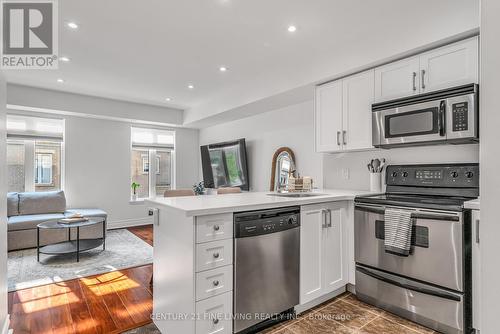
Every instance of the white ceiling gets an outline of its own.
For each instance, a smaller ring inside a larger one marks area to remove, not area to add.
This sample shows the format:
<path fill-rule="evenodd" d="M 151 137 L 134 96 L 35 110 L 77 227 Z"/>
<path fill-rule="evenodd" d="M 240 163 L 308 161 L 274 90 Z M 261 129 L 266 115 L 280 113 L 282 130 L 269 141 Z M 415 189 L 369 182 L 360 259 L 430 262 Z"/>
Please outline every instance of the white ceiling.
<path fill-rule="evenodd" d="M 330 77 L 369 62 L 479 26 L 479 4 L 474 0 L 206 0 L 133 0 L 65 0 L 59 1 L 60 31 L 59 54 L 72 58 L 70 63 L 60 62 L 59 70 L 6 71 L 8 82 L 26 85 L 185 109 L 188 123 Z M 81 27 L 73 32 L 62 24 L 68 21 L 76 21 Z M 291 23 L 298 27 L 293 35 L 286 30 Z M 225 65 L 229 70 L 223 74 L 217 69 Z M 65 84 L 56 83 L 56 78 L 64 78 Z M 188 84 L 193 84 L 196 89 L 188 90 Z M 172 98 L 172 102 L 165 102 L 166 97 Z"/>

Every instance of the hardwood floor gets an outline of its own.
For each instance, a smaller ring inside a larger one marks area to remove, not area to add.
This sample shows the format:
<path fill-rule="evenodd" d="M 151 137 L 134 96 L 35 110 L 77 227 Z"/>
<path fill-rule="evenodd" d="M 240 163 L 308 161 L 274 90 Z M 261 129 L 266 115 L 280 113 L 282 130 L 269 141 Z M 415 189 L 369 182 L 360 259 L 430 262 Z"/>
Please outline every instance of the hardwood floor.
<path fill-rule="evenodd" d="M 143 226 L 132 227 L 128 228 L 128 230 L 133 233 L 152 246 L 153 246 L 153 226 L 151 225 L 147 225 Z"/>
<path fill-rule="evenodd" d="M 11 327 L 15 334 L 28 333 L 82 333 L 86 334 L 103 333 L 118 333 L 150 323 L 150 315 L 152 311 L 152 293 L 149 283 L 152 271 L 152 265 L 146 265 L 78 279 L 12 292 L 8 294 L 9 313 L 11 314 Z M 152 246 L 153 240 L 153 226 L 142 226 L 128 229 Z"/>

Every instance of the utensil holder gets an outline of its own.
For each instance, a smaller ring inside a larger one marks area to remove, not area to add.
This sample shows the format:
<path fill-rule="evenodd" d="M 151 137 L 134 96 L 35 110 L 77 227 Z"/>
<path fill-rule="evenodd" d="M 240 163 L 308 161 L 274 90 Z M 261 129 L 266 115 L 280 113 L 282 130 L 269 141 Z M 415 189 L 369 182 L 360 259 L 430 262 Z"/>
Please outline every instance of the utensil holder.
<path fill-rule="evenodd" d="M 382 192 L 382 173 L 380 172 L 373 172 L 375 173 L 370 173 L 370 191 L 373 192 Z"/>

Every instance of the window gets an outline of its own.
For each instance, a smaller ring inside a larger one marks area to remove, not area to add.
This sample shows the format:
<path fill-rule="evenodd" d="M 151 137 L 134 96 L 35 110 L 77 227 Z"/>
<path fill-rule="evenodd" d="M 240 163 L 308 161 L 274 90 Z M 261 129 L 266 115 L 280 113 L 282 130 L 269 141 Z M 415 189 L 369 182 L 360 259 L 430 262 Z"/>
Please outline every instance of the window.
<path fill-rule="evenodd" d="M 35 185 L 53 185 L 52 172 L 52 165 L 53 157 L 51 153 L 37 153 L 35 159 Z"/>
<path fill-rule="evenodd" d="M 140 185 L 137 191 L 138 199 L 157 196 L 163 196 L 165 191 L 174 188 L 174 146 L 175 132 L 166 130 L 139 128 L 132 127 L 131 132 L 132 151 L 131 152 L 131 181 Z M 151 165 L 150 161 L 154 161 Z"/>
<path fill-rule="evenodd" d="M 57 190 L 62 189 L 62 166 L 63 132 L 64 125 L 63 120 L 57 119 L 50 119 L 13 115 L 7 115 L 7 153 L 8 187 L 8 192 L 44 191 Z"/>

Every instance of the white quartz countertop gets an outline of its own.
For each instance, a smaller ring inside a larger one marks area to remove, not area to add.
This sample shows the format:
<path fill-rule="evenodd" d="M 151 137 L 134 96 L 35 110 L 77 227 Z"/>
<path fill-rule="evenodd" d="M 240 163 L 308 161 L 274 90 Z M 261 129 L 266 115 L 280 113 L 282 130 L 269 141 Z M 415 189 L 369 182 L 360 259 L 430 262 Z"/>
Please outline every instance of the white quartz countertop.
<path fill-rule="evenodd" d="M 284 206 L 302 205 L 334 201 L 353 200 L 355 196 L 370 194 L 374 193 L 367 191 L 343 190 L 315 190 L 314 192 L 321 195 L 316 196 L 295 198 L 289 197 L 273 196 L 271 192 L 246 192 L 235 194 L 211 195 L 180 197 L 171 197 L 167 198 L 163 197 L 150 198 L 145 200 L 146 204 L 155 207 L 160 206 L 164 206 L 185 212 L 186 216 L 195 216 L 220 213 L 244 211 L 279 207 Z"/>
<path fill-rule="evenodd" d="M 477 199 L 471 200 L 464 203 L 464 207 L 467 209 L 480 210 L 480 200 L 478 197 Z"/>

